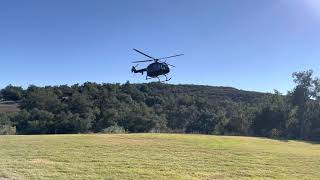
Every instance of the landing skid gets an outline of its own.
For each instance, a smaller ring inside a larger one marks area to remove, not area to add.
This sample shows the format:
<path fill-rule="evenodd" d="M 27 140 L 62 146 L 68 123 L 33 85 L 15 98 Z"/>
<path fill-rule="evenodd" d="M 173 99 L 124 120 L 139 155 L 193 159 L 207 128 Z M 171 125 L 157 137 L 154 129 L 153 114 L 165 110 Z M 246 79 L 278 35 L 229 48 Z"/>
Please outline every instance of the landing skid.
<path fill-rule="evenodd" d="M 161 83 L 166 82 L 171 80 L 171 78 L 169 78 L 165 75 L 161 75 L 165 77 L 165 80 L 162 80 L 158 77 L 160 76 L 154 77 L 152 77 L 146 76 L 146 80 L 154 79 L 157 78 L 159 83 L 160 81 Z"/>

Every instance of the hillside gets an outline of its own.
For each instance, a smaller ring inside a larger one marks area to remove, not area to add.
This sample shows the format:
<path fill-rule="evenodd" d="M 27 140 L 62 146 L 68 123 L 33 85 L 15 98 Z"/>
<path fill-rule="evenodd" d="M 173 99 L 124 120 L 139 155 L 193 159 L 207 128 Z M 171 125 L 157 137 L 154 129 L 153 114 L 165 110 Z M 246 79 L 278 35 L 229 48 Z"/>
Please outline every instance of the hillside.
<path fill-rule="evenodd" d="M 21 113 L 10 115 L 0 115 L 0 124 L 15 126 L 18 134 L 61 134 L 95 132 L 100 132 L 111 126 L 118 125 L 122 127 L 129 132 L 137 133 L 146 132 L 178 132 L 211 134 L 215 131 L 220 134 L 232 133 L 233 134 L 243 134 L 249 132 L 239 132 L 239 130 L 234 131 L 232 125 L 224 130 L 219 123 L 221 120 L 227 127 L 227 121 L 231 122 L 231 118 L 236 118 L 235 112 L 247 111 L 245 113 L 253 112 L 252 108 L 257 108 L 268 94 L 238 90 L 234 88 L 193 85 L 173 85 L 160 83 L 134 84 L 127 83 L 123 84 L 100 84 L 88 82 L 82 85 L 77 84 L 70 86 L 49 86 L 43 87 L 31 86 L 25 90 L 20 87 L 9 86 L 2 90 L 0 95 L 6 100 L 11 100 L 12 104 L 3 104 L 3 108 L 1 112 L 14 112 L 18 111 L 18 104 L 13 102 L 20 102 Z M 14 132 L 2 132 L 5 134 L 11 134 Z"/>
<path fill-rule="evenodd" d="M 0 136 L 0 179 L 18 178 L 23 179 L 69 179 L 309 179 L 320 179 L 320 145 L 307 142 L 291 141 L 282 141 L 266 139 L 245 137 L 232 137 L 197 135 L 146 134 L 110 135 L 97 134 L 99 135 L 73 135 L 17 136 Z"/>
<path fill-rule="evenodd" d="M 200 98 L 211 104 L 221 101 L 228 101 L 250 103 L 255 103 L 261 100 L 261 98 L 270 95 L 265 93 L 250 91 L 240 90 L 235 88 L 229 87 L 215 86 L 193 85 L 177 85 L 154 83 L 150 83 L 148 84 L 133 84 L 130 86 L 134 86 L 138 89 L 142 90 L 146 87 L 148 87 L 149 95 L 156 96 L 160 96 L 173 95 L 177 96 L 182 95 L 190 95 L 196 98 Z M 10 100 L 8 101 L 0 101 L 0 113 L 5 112 L 15 112 L 19 111 L 19 103 Z M 60 96 L 60 99 L 66 98 L 71 93 L 65 92 Z M 58 87 L 56 86 L 51 88 L 57 89 L 61 88 L 62 89 L 67 86 L 62 86 Z M 94 83 L 85 83 L 88 85 L 93 85 L 91 84 L 97 85 Z M 107 83 L 108 86 L 117 86 L 116 84 L 112 85 Z M 17 96 L 22 96 L 24 92 Z M 50 89 L 50 86 L 45 87 Z M 10 92 L 10 97 L 13 94 Z"/>
<path fill-rule="evenodd" d="M 5 113 L 16 112 L 20 111 L 19 106 L 20 105 L 16 102 L 12 101 L 0 101 L 0 113 Z"/>
<path fill-rule="evenodd" d="M 310 140 L 320 140 L 320 104 L 317 97 L 311 97 L 318 92 L 310 92 L 310 96 L 302 97 L 305 93 L 294 90 L 287 97 L 278 93 L 270 94 L 240 90 L 228 87 L 218 87 L 194 85 L 174 85 L 159 83 L 137 84 L 100 84 L 87 82 L 83 84 L 38 87 L 33 85 L 25 89 L 19 87 L 9 86 L 2 90 L 0 95 L 3 99 L 20 102 L 20 113 L 6 114 L 0 113 L 0 124 L 4 129 L 0 134 L 68 134 L 109 131 L 110 129 L 123 129 L 128 132 L 133 133 L 158 132 L 192 133 L 226 135 L 258 136 Z M 11 110 L 6 104 L 1 112 L 12 111 L 18 111 L 17 106 L 13 104 Z M 10 128 L 17 130 L 8 132 Z"/>
<path fill-rule="evenodd" d="M 214 86 L 196 85 L 176 85 L 164 84 L 152 83 L 148 86 L 150 86 L 152 92 L 156 93 L 167 94 L 188 94 L 208 100 L 208 102 L 213 103 L 217 101 L 228 101 L 228 100 L 236 102 L 252 103 L 256 103 L 261 98 L 271 94 L 252 91 L 241 90 L 231 87 Z"/>

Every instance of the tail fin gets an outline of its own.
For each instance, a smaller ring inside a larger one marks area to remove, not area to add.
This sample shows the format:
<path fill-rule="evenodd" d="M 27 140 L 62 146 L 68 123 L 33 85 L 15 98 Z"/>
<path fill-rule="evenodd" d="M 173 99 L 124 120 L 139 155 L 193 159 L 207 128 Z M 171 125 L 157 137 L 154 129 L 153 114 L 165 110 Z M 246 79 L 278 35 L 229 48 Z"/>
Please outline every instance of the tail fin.
<path fill-rule="evenodd" d="M 133 65 L 132 68 L 132 70 L 130 70 L 134 73 L 136 73 L 136 69 Z"/>

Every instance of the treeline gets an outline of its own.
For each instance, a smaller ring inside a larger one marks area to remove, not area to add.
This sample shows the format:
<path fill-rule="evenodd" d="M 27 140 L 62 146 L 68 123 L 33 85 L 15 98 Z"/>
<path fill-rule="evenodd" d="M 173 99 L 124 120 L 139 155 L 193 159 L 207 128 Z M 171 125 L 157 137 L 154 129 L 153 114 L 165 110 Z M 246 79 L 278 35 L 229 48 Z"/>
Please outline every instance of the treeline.
<path fill-rule="evenodd" d="M 87 82 L 81 85 L 66 86 L 68 85 L 40 87 L 31 86 L 24 90 L 20 87 L 8 86 L 1 91 L 0 99 L 19 102 L 21 111 L 16 113 L 0 113 L 0 134 L 54 134 L 75 133 L 102 132 L 108 129 L 115 129 L 120 128 L 132 133 L 147 132 L 166 132 L 211 134 L 232 135 L 261 136 L 277 138 L 287 138 L 311 140 L 320 140 L 320 80 L 313 77 L 313 71 L 309 71 L 294 73 L 293 76 L 296 87 L 286 95 L 282 95 L 277 91 L 273 94 L 267 94 L 237 90 L 233 88 L 187 85 L 171 85 L 159 83 L 139 84 L 99 84 Z"/>

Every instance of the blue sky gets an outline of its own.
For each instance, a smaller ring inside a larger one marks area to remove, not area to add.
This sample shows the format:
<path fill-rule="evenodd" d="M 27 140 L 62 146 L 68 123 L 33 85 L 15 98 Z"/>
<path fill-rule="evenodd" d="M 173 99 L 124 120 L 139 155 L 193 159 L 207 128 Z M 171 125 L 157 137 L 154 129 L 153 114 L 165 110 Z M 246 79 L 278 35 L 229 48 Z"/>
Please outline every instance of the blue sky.
<path fill-rule="evenodd" d="M 293 87 L 291 76 L 292 72 L 313 68 L 318 76 L 320 69 L 320 1 L 316 0 L 163 0 L 59 0 L 52 1 L 46 0 L 2 0 L 0 4 L 0 88 L 10 84 L 26 87 L 31 84 L 40 85 L 52 85 L 82 83 L 87 81 L 102 82 L 145 82 L 144 77 L 130 72 L 132 60 L 144 60 L 144 57 L 134 52 L 132 48 L 140 49 L 156 57 L 160 57 L 183 52 L 186 55 L 169 61 L 178 67 L 172 70 L 173 84 L 199 84 L 219 86 L 231 86 L 241 89 L 267 92 L 271 92 L 275 89 L 285 92 Z M 141 68 L 147 64 L 140 64 Z"/>

